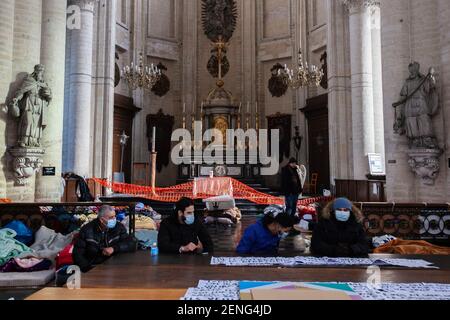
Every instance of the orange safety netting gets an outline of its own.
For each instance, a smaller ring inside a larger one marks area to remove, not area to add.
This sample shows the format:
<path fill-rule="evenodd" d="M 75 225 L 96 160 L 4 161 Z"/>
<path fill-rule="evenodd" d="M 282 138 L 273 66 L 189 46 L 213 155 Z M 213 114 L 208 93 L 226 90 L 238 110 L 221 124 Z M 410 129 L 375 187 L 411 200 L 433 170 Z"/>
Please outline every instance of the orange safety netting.
<path fill-rule="evenodd" d="M 111 182 L 105 179 L 93 178 L 94 181 L 104 187 L 110 189 L 116 193 L 127 194 L 137 197 L 144 198 L 155 201 L 171 203 L 177 202 L 180 198 L 185 197 L 196 199 L 204 199 L 217 196 L 226 195 L 232 196 L 236 199 L 242 199 L 250 201 L 257 204 L 266 205 L 278 204 L 282 206 L 285 202 L 284 198 L 272 196 L 258 191 L 232 178 L 210 178 L 200 179 L 171 187 L 163 188 L 155 187 L 157 188 L 121 183 Z M 305 206 L 317 202 L 331 200 L 331 198 L 323 197 L 318 197 L 300 200 L 297 204 Z"/>
<path fill-rule="evenodd" d="M 13 202 L 9 199 L 0 199 L 0 203 L 11 203 Z"/>

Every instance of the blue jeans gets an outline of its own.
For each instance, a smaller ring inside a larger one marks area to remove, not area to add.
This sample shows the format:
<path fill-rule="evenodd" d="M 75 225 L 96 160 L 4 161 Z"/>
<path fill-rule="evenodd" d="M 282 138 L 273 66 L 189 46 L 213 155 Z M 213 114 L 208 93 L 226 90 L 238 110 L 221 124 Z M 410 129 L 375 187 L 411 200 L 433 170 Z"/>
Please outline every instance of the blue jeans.
<path fill-rule="evenodd" d="M 286 195 L 286 200 L 285 198 L 286 206 L 286 213 L 292 216 L 294 216 L 296 213 L 297 205 L 299 197 L 299 194 L 296 194 L 292 195 Z"/>

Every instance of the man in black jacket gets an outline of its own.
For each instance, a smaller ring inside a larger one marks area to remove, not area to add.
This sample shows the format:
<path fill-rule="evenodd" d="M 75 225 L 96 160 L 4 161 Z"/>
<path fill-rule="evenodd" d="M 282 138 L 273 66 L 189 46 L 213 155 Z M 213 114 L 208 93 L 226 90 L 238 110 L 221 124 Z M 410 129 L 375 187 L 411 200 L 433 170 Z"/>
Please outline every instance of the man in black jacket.
<path fill-rule="evenodd" d="M 298 166 L 296 159 L 291 158 L 287 166 L 282 169 L 282 193 L 284 194 L 286 203 L 286 213 L 292 216 L 296 214 L 297 209 L 297 205 L 300 194 L 304 191 L 301 182 L 300 177 L 297 170 Z"/>
<path fill-rule="evenodd" d="M 366 235 L 362 222 L 363 216 L 360 210 L 347 199 L 343 198 L 339 198 L 327 205 L 324 209 L 318 224 L 314 227 L 311 245 L 311 251 L 314 255 L 332 257 L 363 257 L 368 255 L 369 251 L 368 241 Z"/>
<path fill-rule="evenodd" d="M 82 272 L 87 272 L 94 266 L 102 263 L 114 255 L 122 253 L 135 252 L 137 247 L 135 240 L 127 234 L 126 228 L 120 223 L 117 223 L 115 209 L 109 206 L 102 206 L 98 213 L 98 218 L 82 227 L 77 241 L 75 242 L 73 254 L 74 263 L 79 266 Z"/>
<path fill-rule="evenodd" d="M 194 213 L 195 211 L 193 199 L 183 198 L 177 202 L 174 213 L 168 218 L 161 223 L 158 238 L 158 246 L 161 253 L 175 254 L 194 253 L 192 254 L 213 253 L 213 242 L 208 232 L 200 219 L 196 218 Z"/>

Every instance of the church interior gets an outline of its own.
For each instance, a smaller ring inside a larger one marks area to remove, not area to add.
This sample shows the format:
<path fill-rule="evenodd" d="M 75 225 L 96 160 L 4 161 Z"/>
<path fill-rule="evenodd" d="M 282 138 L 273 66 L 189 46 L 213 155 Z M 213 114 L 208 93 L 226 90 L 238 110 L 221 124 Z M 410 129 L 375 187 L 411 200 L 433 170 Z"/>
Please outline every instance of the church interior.
<path fill-rule="evenodd" d="M 450 2 L 446 0 L 4 0 L 0 1 L 0 221 L 0 299 L 37 300 L 181 300 L 314 300 L 381 300 L 450 299 L 450 131 Z M 379 289 L 362 285 L 373 280 L 365 271 L 370 265 L 379 269 Z M 347 240 L 346 228 L 356 227 L 365 245 Z M 95 242 L 100 253 L 84 269 L 91 244 Z M 339 236 L 331 239 L 327 225 L 335 223 Z M 251 240 L 263 251 L 244 251 Z M 271 281 L 265 291 L 255 285 L 255 281 Z M 335 282 L 347 284 L 347 289 L 325 286 Z M 277 248 L 274 252 L 261 249 L 270 242 Z M 294 290 L 276 284 L 296 283 Z"/>

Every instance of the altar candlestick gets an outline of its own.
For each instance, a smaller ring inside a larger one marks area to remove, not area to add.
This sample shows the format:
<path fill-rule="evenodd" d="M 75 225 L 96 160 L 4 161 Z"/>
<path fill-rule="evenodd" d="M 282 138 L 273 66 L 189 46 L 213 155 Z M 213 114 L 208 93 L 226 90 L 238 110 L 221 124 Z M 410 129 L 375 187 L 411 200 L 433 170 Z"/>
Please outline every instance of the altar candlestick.
<path fill-rule="evenodd" d="M 153 153 L 156 152 L 156 127 L 153 127 L 152 145 L 152 151 Z"/>

